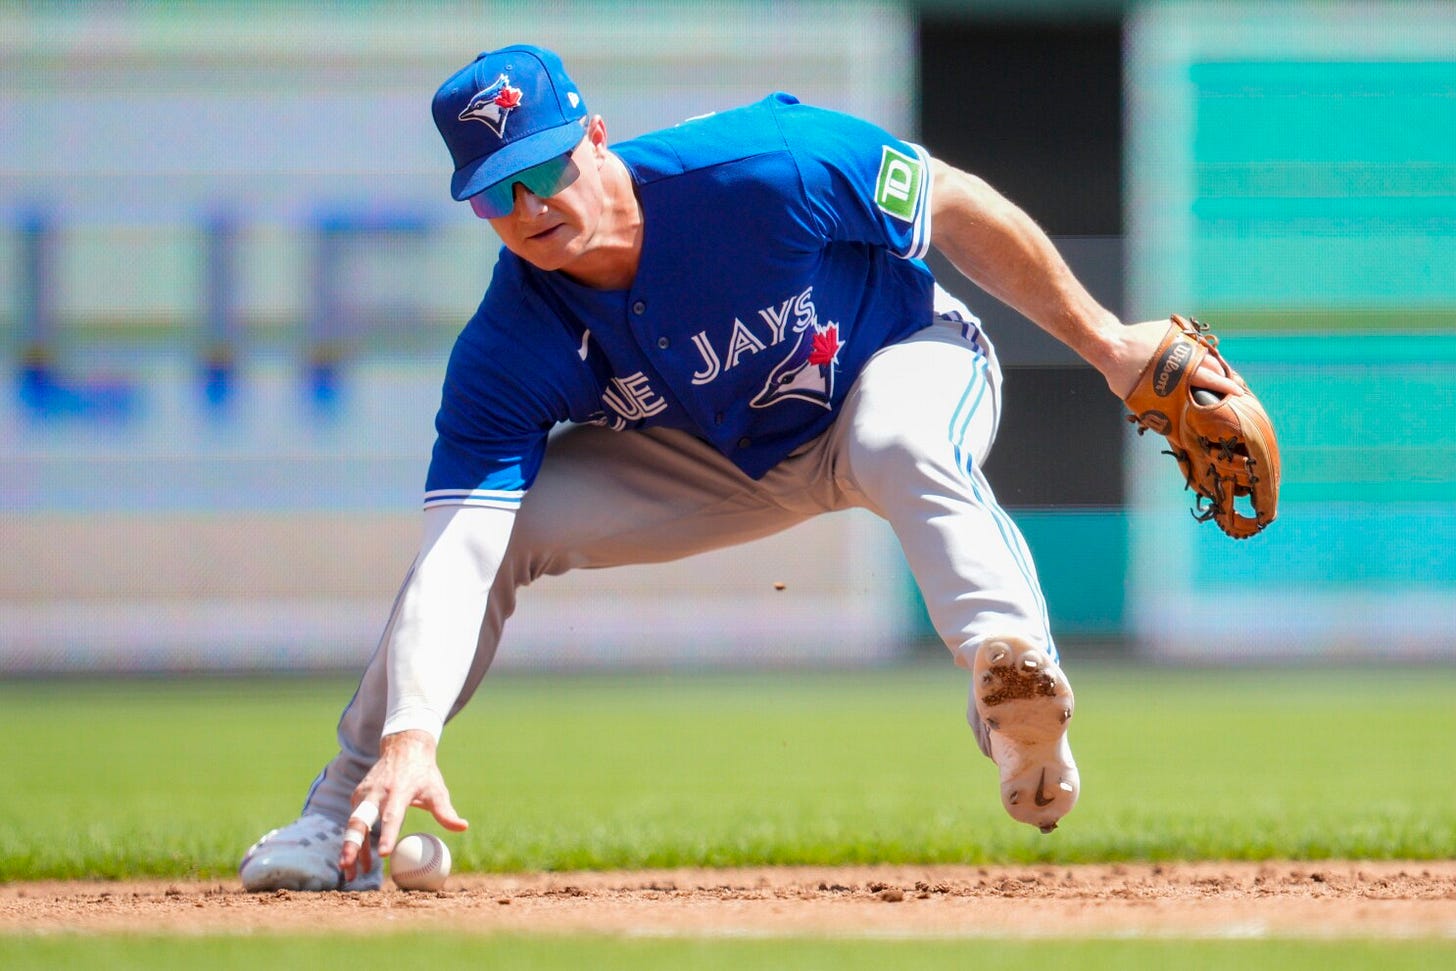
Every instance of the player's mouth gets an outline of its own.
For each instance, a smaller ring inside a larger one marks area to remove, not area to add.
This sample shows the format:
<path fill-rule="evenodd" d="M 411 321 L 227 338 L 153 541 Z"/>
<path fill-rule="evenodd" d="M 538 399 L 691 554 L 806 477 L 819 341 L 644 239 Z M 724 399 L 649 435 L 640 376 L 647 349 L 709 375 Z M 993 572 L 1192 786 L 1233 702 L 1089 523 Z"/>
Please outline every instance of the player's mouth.
<path fill-rule="evenodd" d="M 548 242 L 552 240 L 557 233 L 565 228 L 565 223 L 558 223 L 550 227 L 541 231 L 528 236 L 527 240 L 533 242 Z"/>

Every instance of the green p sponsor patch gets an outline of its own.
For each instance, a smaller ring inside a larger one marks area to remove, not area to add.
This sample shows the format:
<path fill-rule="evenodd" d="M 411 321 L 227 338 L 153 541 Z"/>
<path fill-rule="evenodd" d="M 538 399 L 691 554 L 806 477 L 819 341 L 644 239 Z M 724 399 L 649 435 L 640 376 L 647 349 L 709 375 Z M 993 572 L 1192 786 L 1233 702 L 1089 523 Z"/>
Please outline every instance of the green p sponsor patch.
<path fill-rule="evenodd" d="M 918 158 L 901 153 L 885 145 L 882 149 L 882 160 L 877 178 L 874 198 L 877 205 L 881 210 L 894 217 L 907 222 L 913 222 L 919 207 L 919 202 L 923 181 L 923 166 Z"/>

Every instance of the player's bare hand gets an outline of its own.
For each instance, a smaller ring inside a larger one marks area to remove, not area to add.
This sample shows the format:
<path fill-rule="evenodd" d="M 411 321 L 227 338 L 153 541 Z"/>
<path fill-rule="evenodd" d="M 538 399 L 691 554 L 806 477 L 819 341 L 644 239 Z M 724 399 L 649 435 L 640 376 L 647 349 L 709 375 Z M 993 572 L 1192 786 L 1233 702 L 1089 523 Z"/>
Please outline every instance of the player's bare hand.
<path fill-rule="evenodd" d="M 1111 391 L 1121 399 L 1126 397 L 1133 389 L 1170 327 L 1170 321 L 1165 318 L 1125 326 L 1116 332 L 1104 359 L 1095 363 L 1103 375 Z M 1205 355 L 1191 383 L 1196 387 L 1205 388 L 1223 395 L 1240 395 L 1245 389 L 1237 382 L 1226 376 L 1212 355 Z"/>
<path fill-rule="evenodd" d="M 339 863 L 346 879 L 352 879 L 372 866 L 372 851 L 386 857 L 393 851 L 408 808 L 412 806 L 429 810 L 440 825 L 457 833 L 468 828 L 468 822 L 455 812 L 448 790 L 436 762 L 436 741 L 427 732 L 405 731 L 381 739 L 380 757 L 353 795 L 354 812 L 349 821 Z M 371 851 L 369 833 L 377 821 L 379 829 L 377 846 Z"/>

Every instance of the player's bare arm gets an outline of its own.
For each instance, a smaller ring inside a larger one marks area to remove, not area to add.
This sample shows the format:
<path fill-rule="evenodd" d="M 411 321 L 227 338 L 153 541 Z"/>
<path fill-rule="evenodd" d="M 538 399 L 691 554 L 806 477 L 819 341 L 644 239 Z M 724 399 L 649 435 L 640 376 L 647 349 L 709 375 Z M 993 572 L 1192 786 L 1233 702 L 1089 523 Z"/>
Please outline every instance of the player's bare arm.
<path fill-rule="evenodd" d="M 932 241 L 936 248 L 965 276 L 1057 338 L 1103 374 L 1110 390 L 1120 398 L 1130 391 L 1168 329 L 1167 319 L 1125 326 L 1083 287 L 1039 225 L 1026 213 L 982 179 L 939 160 L 933 160 Z M 1241 388 L 1211 366 L 1200 369 L 1196 384 L 1226 394 L 1241 394 Z"/>

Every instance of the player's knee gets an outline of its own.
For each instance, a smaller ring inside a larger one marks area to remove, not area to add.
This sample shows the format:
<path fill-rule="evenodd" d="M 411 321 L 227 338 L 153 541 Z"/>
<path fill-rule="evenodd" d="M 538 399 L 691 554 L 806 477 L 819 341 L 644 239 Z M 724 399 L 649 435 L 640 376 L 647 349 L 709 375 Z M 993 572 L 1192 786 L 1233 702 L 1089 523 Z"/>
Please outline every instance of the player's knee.
<path fill-rule="evenodd" d="M 937 478 L 957 474 L 954 452 L 943 433 L 916 423 L 868 422 L 858 426 L 848 451 L 851 471 L 859 485 L 868 492 L 883 486 L 904 485 L 918 478 Z"/>
<path fill-rule="evenodd" d="M 518 533 L 513 535 L 496 573 L 495 585 L 499 587 L 506 586 L 513 590 L 526 587 L 541 576 L 548 572 L 547 567 L 548 559 L 529 543 L 525 541 L 526 537 Z"/>

